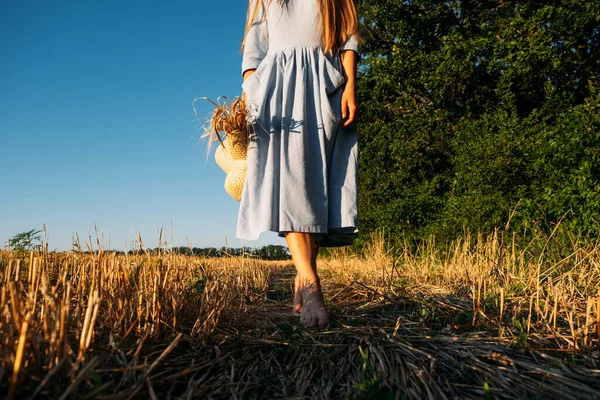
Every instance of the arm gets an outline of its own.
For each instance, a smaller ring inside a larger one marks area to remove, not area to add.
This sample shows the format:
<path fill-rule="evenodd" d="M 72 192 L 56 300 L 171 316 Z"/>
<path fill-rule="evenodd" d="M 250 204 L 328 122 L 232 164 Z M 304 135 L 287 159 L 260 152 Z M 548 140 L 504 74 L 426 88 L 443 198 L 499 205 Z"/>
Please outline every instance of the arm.
<path fill-rule="evenodd" d="M 340 54 L 343 72 L 346 82 L 342 97 L 341 109 L 343 126 L 346 127 L 356 122 L 357 118 L 356 89 L 356 81 L 357 69 L 358 53 L 353 49 L 343 50 Z"/>
<path fill-rule="evenodd" d="M 251 68 L 253 69 L 248 69 L 243 72 L 243 79 L 244 81 L 252 75 L 256 70 L 256 68 Z"/>
<path fill-rule="evenodd" d="M 255 13 L 255 8 L 259 7 L 256 17 L 252 22 L 247 32 L 244 42 L 242 66 L 242 72 L 245 81 L 256 69 L 266 54 L 268 50 L 266 11 L 262 0 L 249 0 L 248 18 L 252 18 Z"/>
<path fill-rule="evenodd" d="M 248 69 L 243 72 L 243 81 L 244 81 L 252 75 L 256 70 L 255 68 L 253 69 Z M 245 92 L 243 90 L 241 98 L 245 104 L 247 101 L 247 97 Z"/>

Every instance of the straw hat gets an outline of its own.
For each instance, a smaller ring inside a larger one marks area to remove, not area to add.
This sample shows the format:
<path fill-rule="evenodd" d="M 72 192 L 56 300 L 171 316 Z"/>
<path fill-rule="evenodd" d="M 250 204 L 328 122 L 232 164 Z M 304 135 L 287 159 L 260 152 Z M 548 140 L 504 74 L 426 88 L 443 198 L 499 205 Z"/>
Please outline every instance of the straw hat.
<path fill-rule="evenodd" d="M 211 143 L 218 141 L 219 145 L 215 153 L 215 159 L 217 163 L 227 174 L 224 187 L 227 193 L 240 202 L 247 169 L 246 160 L 249 126 L 247 119 L 247 115 L 246 105 L 243 99 L 237 97 L 228 104 L 226 98 L 221 98 L 214 102 L 206 98 L 203 99 L 210 101 L 215 107 L 211 119 L 206 122 L 204 137 L 208 137 Z"/>
<path fill-rule="evenodd" d="M 247 146 L 245 149 L 241 144 L 235 143 L 232 146 L 233 140 L 224 140 L 218 147 L 215 153 L 215 159 L 220 168 L 227 174 L 224 186 L 227 193 L 235 199 L 239 201 L 241 200 L 242 193 L 247 170 L 246 157 Z"/>

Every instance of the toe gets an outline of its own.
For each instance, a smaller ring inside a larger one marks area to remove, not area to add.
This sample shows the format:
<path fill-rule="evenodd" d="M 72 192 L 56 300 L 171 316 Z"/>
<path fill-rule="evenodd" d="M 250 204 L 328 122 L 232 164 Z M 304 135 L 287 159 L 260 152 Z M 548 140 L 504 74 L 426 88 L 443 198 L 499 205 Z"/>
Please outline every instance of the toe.
<path fill-rule="evenodd" d="M 307 325 L 308 321 L 308 318 L 306 313 L 304 312 L 305 313 L 301 313 L 300 319 L 300 323 L 303 325 Z"/>
<path fill-rule="evenodd" d="M 329 317 L 327 316 L 322 316 L 322 317 L 318 319 L 318 321 L 317 325 L 320 327 L 324 327 L 328 325 L 329 323 Z"/>
<path fill-rule="evenodd" d="M 313 327 L 317 326 L 318 322 L 318 320 L 316 316 L 309 310 L 306 310 L 301 314 L 300 323 L 307 327 Z"/>

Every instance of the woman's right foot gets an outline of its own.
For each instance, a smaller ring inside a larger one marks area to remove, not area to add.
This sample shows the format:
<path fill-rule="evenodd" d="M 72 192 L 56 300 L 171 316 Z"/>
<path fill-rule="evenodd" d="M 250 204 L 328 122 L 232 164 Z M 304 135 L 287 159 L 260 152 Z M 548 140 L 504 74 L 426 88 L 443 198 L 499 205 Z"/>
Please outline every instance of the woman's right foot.
<path fill-rule="evenodd" d="M 300 323 L 308 327 L 323 327 L 328 325 L 329 321 L 329 313 L 326 307 L 321 289 L 318 281 L 310 284 L 301 285 L 300 291 L 302 304 L 301 305 L 301 312 Z"/>

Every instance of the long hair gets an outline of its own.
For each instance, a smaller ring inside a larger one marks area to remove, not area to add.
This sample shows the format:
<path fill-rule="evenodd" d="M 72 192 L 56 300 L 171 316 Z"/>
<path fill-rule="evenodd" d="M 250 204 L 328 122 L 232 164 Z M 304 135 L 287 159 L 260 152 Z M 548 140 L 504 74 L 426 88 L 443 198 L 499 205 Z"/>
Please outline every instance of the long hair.
<path fill-rule="evenodd" d="M 324 52 L 334 51 L 338 49 L 353 35 L 358 35 L 359 27 L 358 19 L 354 0 L 317 0 L 319 5 L 319 12 L 322 28 L 322 44 Z M 242 44 L 242 50 L 245 44 L 246 37 L 253 23 L 260 12 L 265 13 L 272 0 L 251 0 L 250 6 L 248 11 L 245 35 Z M 284 0 L 276 0 L 281 4 Z M 260 6 L 262 1 L 263 7 Z"/>

